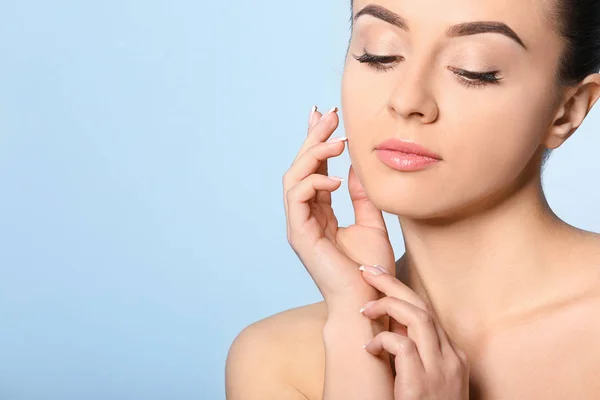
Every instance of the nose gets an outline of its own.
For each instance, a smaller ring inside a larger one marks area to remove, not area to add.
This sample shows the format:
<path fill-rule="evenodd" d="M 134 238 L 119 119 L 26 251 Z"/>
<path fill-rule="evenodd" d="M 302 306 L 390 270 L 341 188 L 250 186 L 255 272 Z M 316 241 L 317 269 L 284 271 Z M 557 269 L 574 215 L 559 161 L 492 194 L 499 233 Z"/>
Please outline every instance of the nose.
<path fill-rule="evenodd" d="M 401 78 L 397 83 L 390 95 L 389 108 L 395 115 L 400 116 L 408 120 L 413 119 L 417 119 L 421 123 L 430 123 L 436 120 L 438 115 L 438 108 L 435 99 L 431 90 L 431 82 L 426 68 L 419 68 L 416 64 L 411 67 L 407 66 Z"/>

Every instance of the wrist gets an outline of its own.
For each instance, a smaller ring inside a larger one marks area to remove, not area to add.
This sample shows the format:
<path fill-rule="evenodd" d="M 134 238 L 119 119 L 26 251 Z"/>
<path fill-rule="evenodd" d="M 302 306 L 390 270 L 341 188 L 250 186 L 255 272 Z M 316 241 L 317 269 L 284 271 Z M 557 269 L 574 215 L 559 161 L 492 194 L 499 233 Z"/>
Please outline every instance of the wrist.
<path fill-rule="evenodd" d="M 330 310 L 323 327 L 323 339 L 325 344 L 339 343 L 339 339 L 351 339 L 351 337 L 359 337 L 363 340 L 369 340 L 382 331 L 389 330 L 389 317 L 386 315 L 376 319 L 372 319 L 359 312 L 362 304 L 355 307 L 347 307 Z"/>
<path fill-rule="evenodd" d="M 326 302 L 328 311 L 328 315 L 340 315 L 344 316 L 346 315 L 351 316 L 359 313 L 359 311 L 367 302 L 380 299 L 382 295 L 380 292 L 373 288 L 373 290 L 366 291 L 361 293 L 343 297 L 339 296 L 332 299 L 326 299 Z"/>

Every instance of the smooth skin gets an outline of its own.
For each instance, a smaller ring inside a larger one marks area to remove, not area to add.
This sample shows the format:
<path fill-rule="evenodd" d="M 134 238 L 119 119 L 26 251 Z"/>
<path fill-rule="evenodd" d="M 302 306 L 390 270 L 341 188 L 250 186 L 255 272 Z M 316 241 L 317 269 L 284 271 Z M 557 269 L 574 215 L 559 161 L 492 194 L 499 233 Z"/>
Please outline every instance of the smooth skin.
<path fill-rule="evenodd" d="M 366 344 L 365 349 L 375 356 L 386 350 L 395 357 L 394 399 L 446 399 L 465 400 L 469 399 L 469 366 L 465 353 L 449 340 L 434 314 L 427 306 L 418 306 L 420 300 L 413 291 L 391 274 L 367 267 L 364 278 L 369 284 L 385 294 L 383 298 L 369 302 L 359 311 L 369 318 L 377 318 L 388 315 L 400 326 L 405 327 L 405 331 L 401 333 L 393 330 L 381 332 Z"/>
<path fill-rule="evenodd" d="M 351 167 L 349 175 L 349 193 L 354 205 L 356 224 L 340 229 L 331 209 L 330 191 L 339 188 L 339 181 L 333 184 L 325 179 L 327 158 L 341 153 L 340 145 L 344 140 L 323 141 L 331 135 L 337 125 L 337 118 L 331 111 L 322 119 L 317 111 L 311 118 L 308 136 L 293 164 L 283 179 L 286 209 L 288 216 L 288 240 L 308 270 L 327 301 L 327 318 L 337 323 L 349 311 L 355 314 L 358 302 L 380 297 L 376 293 L 385 295 L 382 299 L 369 301 L 360 311 L 366 316 L 375 320 L 384 316 L 392 317 L 390 326 L 366 343 L 365 350 L 375 356 L 385 353 L 394 356 L 391 362 L 393 371 L 383 362 L 371 369 L 376 372 L 361 384 L 348 385 L 348 380 L 352 380 L 347 373 L 334 374 L 329 372 L 330 389 L 324 391 L 323 398 L 368 399 L 418 399 L 442 397 L 447 399 L 463 400 L 468 398 L 468 364 L 465 353 L 454 345 L 441 328 L 434 313 L 418 295 L 394 276 L 396 270 L 382 267 L 359 266 L 358 260 L 375 259 L 393 266 L 393 253 L 381 211 L 372 206 Z M 230 399 L 242 398 L 246 399 L 285 396 L 289 398 L 304 398 L 304 392 L 293 385 L 285 386 L 279 379 L 267 386 L 251 372 L 270 371 L 264 365 L 259 369 L 250 365 L 255 358 L 248 353 L 250 345 L 257 352 L 257 336 L 264 336 L 264 321 L 247 328 L 236 340 L 229 354 L 227 365 L 227 392 Z M 371 367 L 362 361 L 356 370 L 361 377 Z M 384 272 L 388 280 L 372 277 L 373 270 L 377 274 Z M 381 366 L 395 375 L 385 378 Z M 337 248 L 349 249 L 350 257 Z M 333 341 L 338 342 L 338 332 L 334 331 Z M 274 365 L 275 373 L 281 373 L 281 369 Z M 348 393 L 340 393 L 339 389 L 348 389 Z M 422 367 L 414 370 L 415 362 Z M 325 323 L 317 329 L 323 332 Z M 366 274 L 362 276 L 357 270 L 363 270 Z M 265 356 L 255 357 L 262 361 Z M 335 323 L 332 329 L 341 326 Z M 388 380 L 395 380 L 390 386 Z"/>
<path fill-rule="evenodd" d="M 374 208 L 397 215 L 403 234 L 406 252 L 396 263 L 396 278 L 413 291 L 433 313 L 452 344 L 465 353 L 470 365 L 470 399 L 595 399 L 600 391 L 600 341 L 600 235 L 571 226 L 553 213 L 542 192 L 540 166 L 544 148 L 557 149 L 576 131 L 600 96 L 600 74 L 592 74 L 575 86 L 556 90 L 553 75 L 564 45 L 548 17 L 549 0 L 495 0 L 491 1 L 459 0 L 444 2 L 430 0 L 408 1 L 354 1 L 353 15 L 369 4 L 376 4 L 401 15 L 408 22 L 409 32 L 367 14 L 355 19 L 342 82 L 342 110 L 352 168 Z M 323 392 L 324 351 L 321 333 L 328 317 L 328 306 L 323 302 L 288 310 L 252 324 L 237 337 L 228 355 L 228 398 L 299 398 L 320 399 Z M 388 168 L 378 160 L 373 147 L 390 137 L 412 140 L 441 154 L 444 160 L 425 170 L 406 174 Z M 506 22 L 525 42 L 527 50 L 503 35 L 487 33 L 456 38 L 445 37 L 446 28 L 456 23 L 477 20 Z M 471 71 L 499 70 L 500 84 L 466 87 L 465 78 L 453 73 L 458 68 Z M 365 50 L 372 54 L 402 57 L 385 73 L 356 60 Z M 373 344 L 368 348 L 378 351 L 384 344 Z"/>

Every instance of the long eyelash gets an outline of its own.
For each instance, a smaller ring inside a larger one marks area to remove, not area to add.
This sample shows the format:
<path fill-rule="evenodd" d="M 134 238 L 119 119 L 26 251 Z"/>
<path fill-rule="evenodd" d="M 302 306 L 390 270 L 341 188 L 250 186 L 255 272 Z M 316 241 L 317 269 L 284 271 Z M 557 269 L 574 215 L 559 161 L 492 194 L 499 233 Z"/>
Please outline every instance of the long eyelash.
<path fill-rule="evenodd" d="M 395 65 L 391 66 L 383 66 L 403 58 L 398 56 L 378 56 L 370 54 L 363 50 L 365 52 L 361 56 L 357 56 L 353 55 L 354 58 L 361 63 L 365 63 L 376 70 L 386 72 L 391 70 L 395 68 Z"/>
<path fill-rule="evenodd" d="M 448 68 L 461 78 L 460 79 L 461 83 L 468 87 L 474 87 L 483 86 L 489 84 L 499 84 L 501 79 L 496 76 L 500 71 L 493 71 L 485 72 L 481 73 L 468 71 L 460 69 Z"/>
<path fill-rule="evenodd" d="M 456 75 L 461 77 L 460 82 L 468 87 L 472 87 L 483 86 L 489 84 L 498 84 L 501 79 L 496 76 L 500 71 L 491 71 L 482 73 L 450 68 Z M 364 54 L 360 56 L 353 55 L 354 58 L 361 63 L 365 63 L 371 67 L 379 71 L 386 72 L 394 69 L 396 65 L 388 65 L 402 58 L 401 56 L 377 56 L 369 53 L 364 50 Z"/>

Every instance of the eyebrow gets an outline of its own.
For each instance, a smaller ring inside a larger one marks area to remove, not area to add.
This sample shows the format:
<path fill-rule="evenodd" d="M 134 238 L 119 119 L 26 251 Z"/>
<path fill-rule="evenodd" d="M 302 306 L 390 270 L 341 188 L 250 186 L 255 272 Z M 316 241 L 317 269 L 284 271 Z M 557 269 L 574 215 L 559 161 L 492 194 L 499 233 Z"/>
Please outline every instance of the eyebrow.
<path fill-rule="evenodd" d="M 506 36 L 510 38 L 527 50 L 526 46 L 518 35 L 508 26 L 502 22 L 494 21 L 474 21 L 472 22 L 466 22 L 454 25 L 447 29 L 446 34 L 449 37 L 457 37 L 485 33 L 498 33 Z M 360 10 L 354 17 L 355 22 L 361 15 L 370 15 L 396 26 L 405 31 L 409 31 L 407 23 L 401 16 L 386 8 L 378 5 L 371 4 Z"/>

